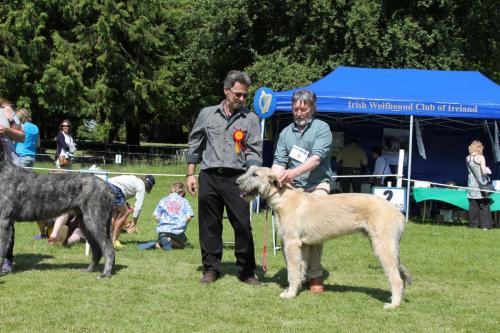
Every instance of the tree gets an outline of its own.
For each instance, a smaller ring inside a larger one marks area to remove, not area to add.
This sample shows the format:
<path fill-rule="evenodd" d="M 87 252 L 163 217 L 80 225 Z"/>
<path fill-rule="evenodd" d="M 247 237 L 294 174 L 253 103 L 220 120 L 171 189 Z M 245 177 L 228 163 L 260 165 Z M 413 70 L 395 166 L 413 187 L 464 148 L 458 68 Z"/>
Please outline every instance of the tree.
<path fill-rule="evenodd" d="M 118 138 L 118 129 L 126 127 L 126 142 L 138 144 L 141 139 L 174 142 L 185 142 L 189 130 L 201 107 L 218 103 L 223 99 L 222 80 L 230 69 L 246 69 L 254 82 L 252 91 L 264 84 L 276 90 L 293 88 L 314 81 L 341 65 L 359 66 L 461 70 L 479 70 L 496 81 L 500 81 L 499 10 L 498 0 L 427 0 L 407 1 L 385 0 L 334 1 L 326 0 L 143 0 L 116 1 L 108 0 L 4 0 L 0 6 L 0 95 L 32 110 L 45 138 L 50 138 L 57 130 L 57 123 L 63 118 L 70 118 L 76 126 L 94 121 L 100 124 L 98 135 L 106 133 L 108 142 Z"/>
<path fill-rule="evenodd" d="M 164 112 L 168 104 L 167 100 L 175 89 L 172 85 L 173 73 L 170 68 L 175 59 L 179 44 L 173 33 L 181 17 L 176 9 L 183 6 L 184 1 L 107 1 L 90 3 L 86 6 L 77 6 L 70 8 L 72 14 L 77 16 L 79 24 L 73 29 L 75 36 L 75 47 L 80 50 L 81 57 L 80 61 L 85 62 L 83 76 L 85 91 L 86 107 L 82 110 L 85 115 L 107 120 L 113 124 L 109 141 L 114 139 L 113 135 L 124 122 L 126 126 L 126 143 L 139 145 L 141 132 L 150 128 L 150 122 L 156 115 Z M 89 11 L 94 13 L 89 20 Z"/>
<path fill-rule="evenodd" d="M 184 26 L 186 37 L 186 43 L 181 58 L 180 71 L 177 77 L 182 78 L 178 83 L 183 102 L 182 109 L 183 118 L 189 129 L 202 106 L 218 104 L 223 98 L 223 80 L 228 71 L 234 69 L 242 69 L 252 63 L 251 44 L 252 40 L 250 19 L 247 14 L 247 4 L 245 0 L 201 0 L 194 2 L 189 10 L 188 17 Z"/>
<path fill-rule="evenodd" d="M 3 47 L 0 57 L 0 93 L 35 111 L 35 120 L 42 117 L 53 122 L 63 117 L 70 117 L 76 124 L 84 119 L 95 119 L 101 122 L 108 122 L 112 125 L 108 140 L 114 140 L 114 134 L 124 122 L 127 128 L 127 143 L 139 144 L 141 131 L 147 132 L 150 128 L 150 122 L 159 114 L 165 113 L 171 97 L 176 95 L 176 88 L 172 83 L 181 44 L 176 35 L 186 1 L 178 0 L 148 1 L 46 0 L 42 1 L 25 1 L 22 6 L 16 1 L 8 1 L 0 5 L 3 15 L 0 37 Z"/>

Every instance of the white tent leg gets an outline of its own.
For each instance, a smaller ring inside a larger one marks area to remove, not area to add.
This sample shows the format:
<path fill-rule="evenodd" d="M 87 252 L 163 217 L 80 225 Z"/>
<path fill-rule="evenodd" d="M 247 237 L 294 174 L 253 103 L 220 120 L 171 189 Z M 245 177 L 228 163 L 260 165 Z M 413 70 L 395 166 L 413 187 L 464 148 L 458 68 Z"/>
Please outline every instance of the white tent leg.
<path fill-rule="evenodd" d="M 276 255 L 277 250 L 281 247 L 276 245 L 277 241 L 276 234 L 275 222 L 275 218 L 274 211 L 272 211 L 272 228 L 273 246 L 273 254 Z"/>
<path fill-rule="evenodd" d="M 261 140 L 263 143 L 264 138 L 265 126 L 265 118 L 261 119 Z M 257 200 L 256 203 L 256 213 L 258 214 L 260 211 L 260 196 L 261 195 L 257 196 L 255 200 Z"/>
<path fill-rule="evenodd" d="M 410 197 L 411 181 L 412 159 L 413 134 L 414 120 L 413 115 L 411 115 L 410 118 L 410 127 L 409 142 L 409 146 L 407 176 L 408 180 L 407 183 L 406 204 L 406 211 L 405 220 L 407 223 L 409 219 L 410 203 Z"/>

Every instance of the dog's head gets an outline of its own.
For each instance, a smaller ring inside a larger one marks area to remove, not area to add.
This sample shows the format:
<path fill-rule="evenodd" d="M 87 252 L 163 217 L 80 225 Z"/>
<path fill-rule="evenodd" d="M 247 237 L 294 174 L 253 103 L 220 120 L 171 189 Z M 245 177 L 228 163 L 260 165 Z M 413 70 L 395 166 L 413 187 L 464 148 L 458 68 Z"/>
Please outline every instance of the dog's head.
<path fill-rule="evenodd" d="M 272 188 L 280 187 L 279 181 L 275 175 L 271 173 L 271 169 L 266 167 L 251 166 L 246 173 L 240 176 L 236 181 L 239 188 L 241 192 L 241 195 L 245 200 L 250 201 L 260 194 L 265 199 L 269 194 L 269 190 Z"/>

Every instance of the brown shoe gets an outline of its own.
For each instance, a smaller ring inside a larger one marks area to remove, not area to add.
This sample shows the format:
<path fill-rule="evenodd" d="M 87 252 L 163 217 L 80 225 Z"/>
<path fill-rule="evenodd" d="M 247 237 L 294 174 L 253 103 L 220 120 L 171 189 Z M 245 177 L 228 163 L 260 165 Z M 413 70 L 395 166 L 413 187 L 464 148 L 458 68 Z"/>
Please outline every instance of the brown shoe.
<path fill-rule="evenodd" d="M 260 285 L 261 283 L 259 279 L 258 281 L 258 278 L 254 276 L 249 276 L 249 277 L 241 279 L 239 280 L 246 284 L 251 285 Z"/>
<path fill-rule="evenodd" d="M 322 277 L 318 277 L 316 278 L 311 278 L 310 281 L 310 290 L 312 293 L 319 294 L 324 292 L 325 290 Z"/>
<path fill-rule="evenodd" d="M 210 284 L 214 282 L 218 279 L 218 275 L 216 272 L 212 271 L 207 271 L 209 272 L 204 272 L 202 277 L 200 280 L 200 284 Z"/>

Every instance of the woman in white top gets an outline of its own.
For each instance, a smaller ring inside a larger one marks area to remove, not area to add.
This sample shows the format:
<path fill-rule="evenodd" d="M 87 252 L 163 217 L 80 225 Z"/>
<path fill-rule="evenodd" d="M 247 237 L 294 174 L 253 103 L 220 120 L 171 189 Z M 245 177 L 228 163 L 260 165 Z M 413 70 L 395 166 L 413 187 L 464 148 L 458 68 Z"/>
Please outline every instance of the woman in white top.
<path fill-rule="evenodd" d="M 468 147 L 469 154 L 466 158 L 466 162 L 468 171 L 468 186 L 467 195 L 469 202 L 469 227 L 474 228 L 490 229 L 493 223 L 490 208 L 491 201 L 488 197 L 488 194 L 479 190 L 479 181 L 482 185 L 487 182 L 487 175 L 491 174 L 491 170 L 487 167 L 483 153 L 484 148 L 482 144 L 479 140 L 474 140 Z"/>
<path fill-rule="evenodd" d="M 57 144 L 57 148 L 55 158 L 57 168 L 71 168 L 71 159 L 73 155 L 76 150 L 76 146 L 72 136 L 71 135 L 71 123 L 67 118 L 60 123 L 59 127 L 60 131 L 57 136 L 56 140 Z M 68 161 L 66 165 L 61 161 Z M 59 159 L 62 155 L 65 159 Z"/>
<path fill-rule="evenodd" d="M 62 169 L 71 169 L 71 161 L 73 154 L 76 150 L 76 146 L 73 139 L 71 135 L 71 123 L 68 119 L 64 119 L 59 126 L 60 131 L 57 136 L 56 140 L 57 146 L 55 158 L 55 164 L 57 168 Z M 64 238 L 66 236 L 60 237 L 60 231 L 67 221 L 70 213 L 66 213 L 56 218 L 55 222 L 54 227 L 48 239 L 49 244 L 53 245 L 64 240 L 59 238 Z"/>

